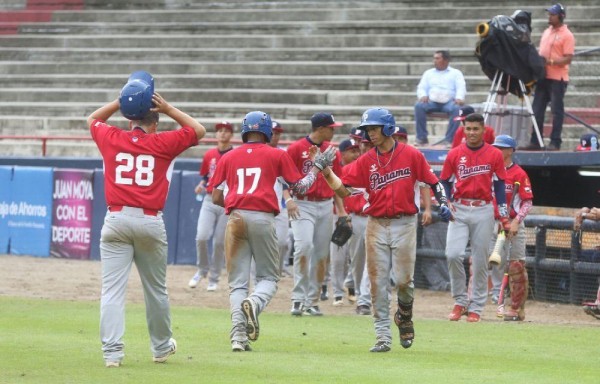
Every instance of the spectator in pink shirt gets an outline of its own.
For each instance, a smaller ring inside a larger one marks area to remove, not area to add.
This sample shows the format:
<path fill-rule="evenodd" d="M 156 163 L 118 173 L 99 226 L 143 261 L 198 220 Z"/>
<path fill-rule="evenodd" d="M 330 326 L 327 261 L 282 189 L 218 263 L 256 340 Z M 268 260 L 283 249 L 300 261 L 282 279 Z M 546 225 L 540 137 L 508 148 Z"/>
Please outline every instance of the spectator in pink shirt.
<path fill-rule="evenodd" d="M 532 107 L 536 122 L 542 135 L 546 108 L 549 102 L 553 117 L 550 143 L 547 147 L 548 150 L 559 150 L 562 142 L 561 136 L 564 117 L 564 99 L 569 79 L 569 66 L 573 57 L 575 46 L 575 38 L 564 22 L 566 15 L 566 8 L 558 2 L 547 9 L 549 26 L 542 34 L 539 50 L 540 55 L 545 58 L 545 65 L 546 77 L 537 82 Z M 529 150 L 541 150 L 534 131 L 532 131 L 530 144 L 522 149 Z"/>

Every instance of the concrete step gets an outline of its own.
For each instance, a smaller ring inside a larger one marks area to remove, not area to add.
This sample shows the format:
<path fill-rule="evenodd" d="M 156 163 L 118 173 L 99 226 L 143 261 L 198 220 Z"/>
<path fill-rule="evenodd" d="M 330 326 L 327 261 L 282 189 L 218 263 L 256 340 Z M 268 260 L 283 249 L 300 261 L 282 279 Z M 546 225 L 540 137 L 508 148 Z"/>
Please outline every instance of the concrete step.
<path fill-rule="evenodd" d="M 151 56 L 158 61 L 168 60 L 179 61 L 188 61 L 200 58 L 204 61 L 272 61 L 332 61 L 359 62 L 369 61 L 376 57 L 378 62 L 431 62 L 433 53 L 437 49 L 417 47 L 406 48 L 388 47 L 314 48 L 220 48 L 190 48 L 186 49 L 163 47 Z M 39 47 L 0 47 L 0 60 L 11 61 L 36 61 L 87 62 L 112 60 L 119 61 L 123 59 L 145 61 L 148 56 L 148 50 L 144 48 L 117 48 L 105 47 L 101 48 Z M 474 48 L 454 48 L 451 53 L 453 61 L 466 61 L 471 60 L 475 57 Z M 591 55 L 576 56 L 576 61 L 597 61 L 598 57 Z M 578 47 L 579 52 L 593 47 Z"/>
<path fill-rule="evenodd" d="M 273 118 L 281 123 L 285 130 L 284 135 L 293 138 L 307 134 L 310 126 L 309 120 L 311 115 L 318 111 L 332 112 L 338 121 L 345 125 L 335 131 L 346 134 L 359 123 L 362 112 L 371 106 L 326 106 L 255 104 L 226 104 L 211 103 L 199 105 L 198 103 L 178 103 L 173 104 L 189 113 L 206 127 L 210 136 L 216 123 L 225 120 L 232 122 L 238 131 L 244 115 L 251 110 L 263 110 L 271 114 Z M 32 135 L 89 136 L 86 119 L 89 114 L 99 107 L 99 103 L 72 103 L 68 105 L 56 103 L 0 103 L 0 135 Z M 415 132 L 412 106 L 402 107 L 387 106 L 395 115 L 397 124 L 406 127 L 410 135 Z M 600 108 L 566 108 L 571 113 L 600 130 Z M 587 132 L 586 128 L 567 117 L 562 135 L 567 138 L 579 138 L 582 133 Z M 447 125 L 447 118 L 429 118 L 428 129 L 433 135 L 444 135 Z M 162 117 L 159 129 L 171 130 L 176 128 L 176 124 L 167 117 Z M 113 125 L 126 127 L 129 122 L 117 113 L 109 120 Z M 547 110 L 547 128 L 551 123 L 551 113 Z"/>
<path fill-rule="evenodd" d="M 403 92 L 379 91 L 320 90 L 284 89 L 254 89 L 250 92 L 245 88 L 237 89 L 233 88 L 225 89 L 194 89 L 184 88 L 176 89 L 172 88 L 164 89 L 157 87 L 165 98 L 174 102 L 231 103 L 246 103 L 275 104 L 285 105 L 292 104 L 344 106 L 388 105 L 393 104 L 407 106 L 412 106 L 416 101 L 415 91 Z M 86 88 L 6 88 L 0 95 L 0 102 L 26 102 L 31 103 L 44 102 L 48 100 L 59 100 L 65 104 L 82 101 L 101 103 L 105 103 L 118 97 L 118 89 Z M 565 97 L 565 105 L 583 108 L 592 108 L 600 106 L 600 95 L 596 92 L 588 92 L 568 91 Z M 479 103 L 485 101 L 489 92 L 468 92 L 466 100 L 469 103 Z"/>
<path fill-rule="evenodd" d="M 410 1 L 392 1 L 328 0 L 324 1 L 312 0 L 253 1 L 249 2 L 244 0 L 230 1 L 198 0 L 131 0 L 127 1 L 107 0 L 85 0 L 86 9 L 150 9 L 154 8 L 183 9 L 197 8 L 206 9 L 243 9 L 251 6 L 256 9 L 303 9 L 336 8 L 340 11 L 355 8 L 380 8 L 404 6 L 408 8 L 430 6 L 431 9 L 440 8 L 450 8 L 456 5 L 456 1 L 450 1 L 422 0 L 418 2 Z M 543 9 L 548 7 L 548 1 L 540 0 L 529 0 L 525 3 L 518 0 L 507 0 L 502 3 L 511 14 L 514 9 Z M 569 0 L 569 6 L 582 5 L 592 6 L 598 4 L 593 0 Z M 465 0 L 460 3 L 460 6 L 476 8 L 482 6 L 482 2 L 478 0 Z"/>
<path fill-rule="evenodd" d="M 244 62 L 246 61 L 228 62 L 194 61 L 102 61 L 74 63 L 76 62 L 28 61 L 0 61 L 0 74 L 87 74 L 92 75 L 121 74 L 125 80 L 128 75 L 134 71 L 142 69 L 151 73 L 159 80 L 161 74 L 230 74 L 294 76 L 356 76 L 361 75 L 392 76 L 421 75 L 426 70 L 432 67 L 431 63 L 414 63 L 408 62 L 390 63 L 370 62 L 300 61 L 286 62 L 260 61 Z M 598 76 L 600 69 L 599 62 L 581 62 L 577 61 L 572 64 L 570 72 L 571 76 Z M 454 62 L 453 66 L 461 70 L 467 76 L 480 76 L 482 72 L 479 63 L 474 59 L 470 62 Z"/>
<path fill-rule="evenodd" d="M 210 89 L 223 88 L 285 89 L 338 90 L 358 91 L 357 90 L 414 92 L 420 79 L 419 75 L 395 76 L 306 76 L 280 75 L 276 76 L 264 75 L 224 75 L 162 74 L 157 80 L 157 85 L 160 89 L 179 88 L 206 88 Z M 89 75 L 69 74 L 34 74 L 0 75 L 0 88 L 17 88 L 21 87 L 36 88 L 101 88 L 118 89 L 123 86 L 126 81 L 126 76 L 118 74 Z M 600 76 L 571 76 L 569 84 L 569 91 L 594 92 L 600 87 Z M 491 81 L 482 74 L 478 76 L 465 76 L 469 92 L 489 92 Z"/>
<path fill-rule="evenodd" d="M 205 33 L 192 35 L 188 34 L 173 34 L 152 36 L 151 40 L 146 34 L 118 34 L 100 35 L 52 34 L 44 33 L 33 35 L 0 35 L 0 47 L 40 47 L 97 48 L 109 47 L 116 48 L 153 48 L 159 47 L 178 48 L 212 48 L 216 47 L 225 48 L 231 47 L 242 48 L 290 48 L 311 47 L 315 48 L 366 47 L 430 47 L 432 51 L 436 48 L 452 49 L 457 48 L 467 49 L 472 46 L 473 50 L 479 38 L 475 35 L 474 27 L 463 33 L 450 34 L 446 33 L 434 33 L 435 29 L 429 33 L 377 34 L 373 35 L 352 33 L 344 34 L 313 34 L 309 35 L 299 34 L 257 34 L 249 35 L 234 31 L 226 35 Z M 577 47 L 596 47 L 600 38 L 600 32 L 577 32 Z M 538 44 L 541 32 L 532 34 L 532 41 Z"/>
<path fill-rule="evenodd" d="M 240 33 L 248 35 L 260 34 L 296 34 L 300 35 L 323 34 L 411 34 L 429 33 L 434 30 L 438 33 L 459 33 L 468 34 L 473 33 L 477 25 L 483 21 L 481 19 L 407 20 L 400 19 L 390 23 L 382 23 L 377 20 L 325 21 L 321 22 L 309 21 L 284 21 L 272 20 L 260 21 L 248 20 L 219 22 L 204 22 L 200 21 L 182 22 L 57 22 L 23 22 L 18 24 L 7 22 L 0 23 L 0 32 L 5 29 L 13 30 L 17 26 L 18 34 L 95 34 L 100 35 L 123 34 L 161 35 L 166 34 L 221 34 Z M 587 19 L 569 20 L 570 28 L 574 33 L 583 32 L 600 32 L 600 19 Z M 547 19 L 541 19 L 532 21 L 532 28 L 540 34 L 547 25 Z"/>
<path fill-rule="evenodd" d="M 369 6 L 366 1 L 362 7 L 340 9 L 339 4 L 333 6 L 326 3 L 318 8 L 295 8 L 289 7 L 277 9 L 257 9 L 253 3 L 252 6 L 241 4 L 241 8 L 227 9 L 176 9 L 114 10 L 86 10 L 82 12 L 73 12 L 63 11 L 54 13 L 52 19 L 55 23 L 74 22 L 123 22 L 146 23 L 176 22 L 180 23 L 191 22 L 225 22 L 233 20 L 247 20 L 270 23 L 274 21 L 281 22 L 309 21 L 318 22 L 352 22 L 362 20 L 394 20 L 398 22 L 409 20 L 464 20 L 465 15 L 474 20 L 488 20 L 495 15 L 510 14 L 515 10 L 505 7 L 501 7 L 483 3 L 476 7 L 467 6 L 433 7 L 412 6 L 400 3 L 382 5 L 373 3 Z M 600 19 L 600 7 L 596 5 L 576 6 L 569 4 L 569 19 Z M 534 22 L 539 24 L 548 20 L 543 7 L 530 8 Z"/>

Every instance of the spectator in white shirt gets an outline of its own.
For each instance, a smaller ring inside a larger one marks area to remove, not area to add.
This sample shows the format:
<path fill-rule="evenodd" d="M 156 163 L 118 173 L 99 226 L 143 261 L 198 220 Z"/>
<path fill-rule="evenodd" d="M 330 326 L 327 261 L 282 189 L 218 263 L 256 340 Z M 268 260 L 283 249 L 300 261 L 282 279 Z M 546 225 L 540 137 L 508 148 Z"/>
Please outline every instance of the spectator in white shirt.
<path fill-rule="evenodd" d="M 444 139 L 440 144 L 450 148 L 454 135 L 459 125 L 454 119 L 458 115 L 460 107 L 464 104 L 466 93 L 466 84 L 462 72 L 449 66 L 450 58 L 450 53 L 446 50 L 435 51 L 433 58 L 434 67 L 424 72 L 418 85 L 417 90 L 417 96 L 418 100 L 414 108 L 414 113 L 416 129 L 416 146 L 424 146 L 429 144 L 427 128 L 427 113 L 434 112 L 446 112 L 449 116 L 449 121 L 447 131 Z"/>

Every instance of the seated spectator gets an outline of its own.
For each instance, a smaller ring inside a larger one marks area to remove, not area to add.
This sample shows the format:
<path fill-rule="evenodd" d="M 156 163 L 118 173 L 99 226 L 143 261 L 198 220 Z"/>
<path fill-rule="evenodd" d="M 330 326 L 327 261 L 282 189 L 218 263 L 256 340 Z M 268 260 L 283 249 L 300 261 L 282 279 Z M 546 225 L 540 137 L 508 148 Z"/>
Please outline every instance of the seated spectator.
<path fill-rule="evenodd" d="M 450 58 L 450 53 L 446 50 L 435 51 L 433 58 L 434 67 L 424 72 L 418 85 L 417 90 L 417 94 L 418 100 L 414 108 L 414 112 L 416 131 L 416 145 L 421 146 L 428 145 L 428 132 L 426 127 L 427 121 L 427 113 L 434 112 L 443 112 L 449 114 L 449 121 L 447 130 L 444 141 L 441 143 L 449 147 L 452 141 L 459 123 L 453 119 L 458 115 L 460 106 L 464 104 L 466 93 L 466 84 L 462 72 L 449 66 Z"/>

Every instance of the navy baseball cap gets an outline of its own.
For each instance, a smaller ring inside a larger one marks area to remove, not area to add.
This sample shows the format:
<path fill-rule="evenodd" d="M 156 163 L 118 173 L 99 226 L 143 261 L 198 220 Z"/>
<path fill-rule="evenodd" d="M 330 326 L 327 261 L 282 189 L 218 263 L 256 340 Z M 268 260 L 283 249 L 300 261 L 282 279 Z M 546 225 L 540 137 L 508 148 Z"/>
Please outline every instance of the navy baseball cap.
<path fill-rule="evenodd" d="M 401 126 L 396 126 L 392 136 L 398 136 L 402 137 L 407 138 L 408 134 L 407 129 Z"/>
<path fill-rule="evenodd" d="M 452 120 L 457 121 L 464 121 L 468 115 L 469 115 L 476 112 L 475 111 L 474 108 L 468 105 L 465 105 L 459 109 L 459 114 Z"/>
<path fill-rule="evenodd" d="M 545 9 L 547 12 L 553 15 L 558 15 L 563 14 L 561 15 L 566 15 L 566 11 L 564 7 L 559 3 L 557 3 L 555 4 L 549 8 Z"/>
<path fill-rule="evenodd" d="M 363 131 L 358 127 L 353 127 L 350 132 L 349 135 L 351 139 L 360 140 L 362 140 L 363 136 Z"/>
<path fill-rule="evenodd" d="M 594 134 L 585 134 L 580 137 L 580 143 L 576 149 L 576 151 L 594 151 L 599 150 L 600 146 L 600 144 L 598 140 L 598 136 Z"/>
<path fill-rule="evenodd" d="M 311 118 L 312 128 L 325 127 L 330 127 L 334 128 L 343 126 L 343 123 L 339 123 L 335 122 L 333 115 L 328 113 L 323 112 L 319 112 L 314 114 Z"/>
<path fill-rule="evenodd" d="M 350 149 L 357 148 L 359 147 L 359 145 L 357 141 L 353 139 L 347 139 L 340 142 L 339 147 L 340 152 L 343 152 Z"/>
<path fill-rule="evenodd" d="M 284 131 L 283 128 L 280 123 L 276 121 L 272 121 L 272 130 L 273 132 L 277 132 L 282 133 Z"/>

